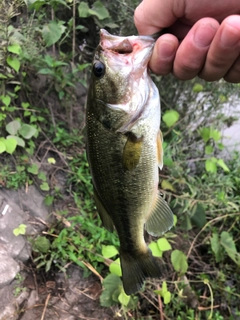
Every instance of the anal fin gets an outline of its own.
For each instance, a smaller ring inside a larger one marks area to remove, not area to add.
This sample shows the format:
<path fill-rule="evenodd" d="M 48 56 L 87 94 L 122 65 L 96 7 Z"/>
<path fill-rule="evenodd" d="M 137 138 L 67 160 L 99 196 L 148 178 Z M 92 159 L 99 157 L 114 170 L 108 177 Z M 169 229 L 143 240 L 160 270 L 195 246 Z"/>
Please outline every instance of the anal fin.
<path fill-rule="evenodd" d="M 145 228 L 147 232 L 151 235 L 155 236 L 159 236 L 166 232 L 167 231 L 172 227 L 174 222 L 173 218 L 173 214 L 171 210 L 166 201 L 162 198 L 160 194 L 158 194 L 156 199 L 152 210 L 145 224 Z"/>
<path fill-rule="evenodd" d="M 114 228 L 114 225 L 112 220 L 101 201 L 100 196 L 99 197 L 98 193 L 94 187 L 94 198 L 97 209 L 98 212 L 101 218 L 103 224 L 105 228 L 111 232 L 113 232 Z"/>

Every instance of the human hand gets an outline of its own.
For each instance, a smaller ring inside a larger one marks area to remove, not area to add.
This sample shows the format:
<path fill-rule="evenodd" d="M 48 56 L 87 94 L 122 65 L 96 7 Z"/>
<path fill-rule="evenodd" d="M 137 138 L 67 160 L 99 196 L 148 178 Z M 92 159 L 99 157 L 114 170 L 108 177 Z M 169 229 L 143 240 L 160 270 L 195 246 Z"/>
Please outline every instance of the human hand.
<path fill-rule="evenodd" d="M 140 34 L 145 35 L 153 34 L 163 29 L 167 29 L 167 33 L 157 39 L 154 50 L 149 66 L 154 73 L 164 75 L 172 72 L 177 78 L 184 80 L 188 80 L 193 78 L 198 75 L 201 78 L 208 81 L 214 81 L 223 78 L 227 81 L 235 83 L 240 82 L 240 0 L 215 0 L 212 2 L 208 0 L 195 1 L 189 0 L 143 0 L 140 5 L 136 8 L 134 18 L 136 26 Z"/>

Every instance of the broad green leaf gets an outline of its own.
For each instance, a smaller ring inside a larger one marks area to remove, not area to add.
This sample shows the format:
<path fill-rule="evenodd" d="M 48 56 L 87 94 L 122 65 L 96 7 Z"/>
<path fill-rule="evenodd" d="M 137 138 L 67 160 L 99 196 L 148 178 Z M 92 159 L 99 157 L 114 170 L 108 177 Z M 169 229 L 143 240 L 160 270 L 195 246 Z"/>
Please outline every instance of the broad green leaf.
<path fill-rule="evenodd" d="M 108 307 L 118 304 L 118 298 L 117 299 L 113 299 L 113 295 L 116 294 L 116 290 L 120 290 L 118 292 L 117 298 L 119 295 L 122 287 L 122 282 L 119 276 L 118 276 L 114 274 L 108 274 L 103 281 L 103 287 L 104 289 L 100 297 L 100 302 L 101 306 Z"/>
<path fill-rule="evenodd" d="M 19 130 L 19 134 L 25 139 L 30 139 L 36 134 L 37 130 L 36 128 L 28 124 L 23 124 Z"/>
<path fill-rule="evenodd" d="M 152 255 L 156 257 L 162 257 L 163 252 L 159 249 L 159 247 L 157 243 L 153 241 L 153 243 L 152 241 L 149 245 L 149 249 L 152 251 Z"/>
<path fill-rule="evenodd" d="M 6 131 L 11 135 L 16 135 L 18 131 L 21 127 L 20 121 L 16 120 L 14 120 L 10 122 L 6 125 Z"/>
<path fill-rule="evenodd" d="M 221 132 L 217 131 L 219 130 L 213 129 L 211 127 L 210 132 L 210 138 L 211 138 L 216 142 L 218 142 L 221 138 Z"/>
<path fill-rule="evenodd" d="M 223 257 L 223 253 L 218 233 L 213 233 L 212 237 L 210 239 L 211 247 L 213 252 L 215 256 L 216 261 L 217 263 L 221 261 L 222 261 Z"/>
<path fill-rule="evenodd" d="M 197 92 L 196 93 L 203 91 L 203 86 L 201 84 L 197 83 L 195 83 L 193 87 L 193 92 Z"/>
<path fill-rule="evenodd" d="M 217 164 L 219 166 L 226 172 L 230 172 L 229 168 L 228 168 L 223 159 L 218 159 Z"/>
<path fill-rule="evenodd" d="M 4 141 L 6 148 L 6 152 L 10 154 L 12 154 L 15 150 L 17 146 L 17 142 L 15 138 L 8 138 Z"/>
<path fill-rule="evenodd" d="M 51 46 L 52 45 L 58 41 L 60 39 L 66 28 L 66 27 L 61 24 L 60 22 L 56 22 L 54 19 L 47 24 L 45 24 L 42 30 L 42 35 L 45 43 L 47 47 Z"/>
<path fill-rule="evenodd" d="M 24 224 L 20 224 L 18 227 L 13 230 L 13 234 L 16 236 L 21 235 L 25 235 L 27 226 Z"/>
<path fill-rule="evenodd" d="M 165 305 L 170 303 L 171 301 L 171 293 L 172 292 L 168 291 L 164 294 L 163 298 L 164 300 L 163 301 Z"/>
<path fill-rule="evenodd" d="M 9 56 L 7 58 L 7 62 L 9 66 L 17 72 L 19 71 L 20 67 L 20 62 L 18 58 Z"/>
<path fill-rule="evenodd" d="M 16 43 L 17 44 L 9 45 L 7 49 L 8 51 L 9 52 L 19 55 L 21 51 L 21 47 L 20 45 Z"/>
<path fill-rule="evenodd" d="M 193 206 L 191 214 L 191 220 L 192 224 L 193 224 L 199 228 L 202 228 L 206 223 L 206 215 L 204 207 L 199 203 L 198 203 Z"/>
<path fill-rule="evenodd" d="M 49 191 L 50 189 L 50 188 L 47 182 L 43 182 L 40 186 L 40 189 L 44 191 Z"/>
<path fill-rule="evenodd" d="M 157 243 L 160 250 L 164 252 L 165 251 L 171 250 L 172 249 L 171 245 L 167 239 L 165 238 L 161 238 L 157 240 Z"/>
<path fill-rule="evenodd" d="M 212 153 L 213 151 L 213 146 L 209 145 L 206 145 L 205 148 L 205 153 L 208 155 Z"/>
<path fill-rule="evenodd" d="M 47 177 L 45 173 L 41 171 L 38 173 L 38 178 L 43 181 L 47 181 Z"/>
<path fill-rule="evenodd" d="M 9 135 L 8 134 L 7 139 L 11 139 L 12 138 L 16 140 L 18 146 L 25 148 L 23 147 L 25 147 L 25 143 L 23 139 L 17 136 L 13 135 Z"/>
<path fill-rule="evenodd" d="M 120 277 L 122 276 L 122 272 L 120 264 L 120 259 L 118 258 L 109 265 L 109 269 L 112 275 L 113 274 L 114 274 Z"/>
<path fill-rule="evenodd" d="M 228 232 L 224 231 L 223 231 L 220 238 L 221 240 L 221 244 L 224 248 L 229 257 L 239 266 L 240 266 L 240 255 L 237 251 L 235 243 L 232 237 Z"/>
<path fill-rule="evenodd" d="M 0 141 L 0 154 L 6 151 L 6 146 L 4 142 L 2 141 Z"/>
<path fill-rule="evenodd" d="M 161 185 L 162 189 L 166 190 L 175 191 L 175 189 L 173 185 L 167 180 L 163 179 L 161 183 Z"/>
<path fill-rule="evenodd" d="M 38 166 L 36 163 L 33 163 L 27 170 L 28 172 L 33 174 L 36 175 L 38 174 L 39 167 Z"/>
<path fill-rule="evenodd" d="M 188 269 L 187 257 L 186 256 L 182 251 L 178 250 L 174 250 L 171 254 L 171 261 L 175 271 L 180 272 L 182 274 L 186 273 Z"/>
<path fill-rule="evenodd" d="M 201 128 L 199 129 L 199 133 L 205 143 L 209 140 L 210 136 L 210 129 L 206 127 Z"/>
<path fill-rule="evenodd" d="M 130 300 L 131 296 L 126 294 L 123 288 L 122 288 L 121 292 L 118 297 L 119 302 L 124 306 L 127 307 L 128 304 Z"/>
<path fill-rule="evenodd" d="M 215 173 L 217 172 L 217 168 L 216 161 L 214 159 L 218 160 L 215 158 L 209 158 L 211 159 L 207 159 L 205 162 L 205 167 L 207 172 Z"/>
<path fill-rule="evenodd" d="M 117 255 L 118 253 L 118 251 L 115 246 L 111 245 L 103 245 L 102 248 L 102 254 L 104 258 L 111 258 Z"/>
<path fill-rule="evenodd" d="M 164 114 L 162 118 L 165 124 L 169 127 L 171 127 L 178 121 L 180 116 L 178 112 L 177 111 L 172 109 L 173 110 L 167 110 Z"/>
<path fill-rule="evenodd" d="M 1 96 L 1 101 L 2 101 L 4 105 L 8 107 L 10 104 L 11 100 L 10 96 L 6 95 L 7 96 Z"/>
<path fill-rule="evenodd" d="M 85 2 L 80 2 L 78 8 L 78 13 L 80 18 L 86 18 L 90 16 L 89 9 L 90 9 L 87 3 Z"/>
<path fill-rule="evenodd" d="M 93 15 L 96 15 L 99 20 L 103 20 L 109 17 L 109 13 L 105 6 L 101 2 L 97 0 L 97 1 L 94 2 L 92 9 L 89 9 L 88 12 Z"/>

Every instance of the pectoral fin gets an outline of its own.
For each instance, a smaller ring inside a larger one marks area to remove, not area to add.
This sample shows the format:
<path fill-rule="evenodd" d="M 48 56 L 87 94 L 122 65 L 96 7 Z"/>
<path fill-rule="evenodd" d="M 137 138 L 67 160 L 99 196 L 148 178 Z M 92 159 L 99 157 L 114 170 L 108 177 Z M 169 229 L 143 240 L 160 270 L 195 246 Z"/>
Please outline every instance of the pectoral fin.
<path fill-rule="evenodd" d="M 113 232 L 114 228 L 114 226 L 111 218 L 105 208 L 95 188 L 94 189 L 94 198 L 97 209 L 98 212 L 101 218 L 103 224 L 105 228 L 111 232 Z"/>
<path fill-rule="evenodd" d="M 127 134 L 128 138 L 126 143 L 124 147 L 123 154 L 123 163 L 124 167 L 128 170 L 133 170 L 138 164 L 139 163 L 142 150 L 143 142 L 143 137 L 137 138 L 134 134 L 130 133 Z"/>
<path fill-rule="evenodd" d="M 145 228 L 147 232 L 151 235 L 155 236 L 159 236 L 161 235 L 170 229 L 173 225 L 173 214 L 166 201 L 162 198 L 160 194 L 158 194 L 152 211 L 145 224 Z"/>
<path fill-rule="evenodd" d="M 161 170 L 163 166 L 163 140 L 162 133 L 159 129 L 157 137 L 157 153 L 158 165 Z"/>

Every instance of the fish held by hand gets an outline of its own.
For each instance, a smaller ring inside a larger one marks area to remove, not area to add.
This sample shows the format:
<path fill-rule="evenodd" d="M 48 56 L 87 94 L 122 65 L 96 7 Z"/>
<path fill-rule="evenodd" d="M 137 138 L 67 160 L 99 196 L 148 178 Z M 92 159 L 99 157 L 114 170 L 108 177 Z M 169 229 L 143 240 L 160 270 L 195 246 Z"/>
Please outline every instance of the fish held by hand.
<path fill-rule="evenodd" d="M 161 196 L 158 191 L 159 176 L 158 171 L 163 165 L 163 159 L 162 138 L 160 130 L 160 100 L 158 90 L 149 75 L 147 67 L 155 42 L 153 38 L 148 36 L 137 36 L 121 37 L 109 34 L 106 30 L 100 30 L 100 42 L 96 50 L 93 61 L 91 81 L 88 94 L 86 118 L 87 136 L 87 152 L 94 188 L 94 197 L 96 205 L 104 226 L 111 231 L 116 228 L 120 242 L 120 257 L 122 272 L 123 287 L 127 294 L 132 294 L 141 289 L 146 277 L 161 277 L 161 271 L 157 259 L 153 256 L 144 239 L 144 226 L 148 233 L 158 237 L 171 228 L 173 224 L 173 215 L 165 200 Z"/>

